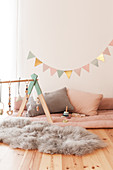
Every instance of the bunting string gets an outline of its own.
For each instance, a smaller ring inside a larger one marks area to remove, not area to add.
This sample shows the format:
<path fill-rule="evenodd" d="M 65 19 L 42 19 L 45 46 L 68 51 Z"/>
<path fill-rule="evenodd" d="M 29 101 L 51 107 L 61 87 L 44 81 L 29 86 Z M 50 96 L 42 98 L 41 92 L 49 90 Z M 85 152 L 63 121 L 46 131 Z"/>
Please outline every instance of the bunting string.
<path fill-rule="evenodd" d="M 43 72 L 44 72 L 49 69 L 50 69 L 50 75 L 53 76 L 56 72 L 58 76 L 60 78 L 63 74 L 64 72 L 69 80 L 72 74 L 72 72 L 74 72 L 79 76 L 81 75 L 81 71 L 82 69 L 89 73 L 90 71 L 90 64 L 95 65 L 93 66 L 99 67 L 99 61 L 104 62 L 105 62 L 105 56 L 103 55 L 111 56 L 111 54 L 109 50 L 109 46 L 113 46 L 113 40 L 112 40 L 102 53 L 97 57 L 91 61 L 91 62 L 87 64 L 82 66 L 82 67 L 71 70 L 59 70 L 50 66 L 49 66 L 41 61 L 30 51 L 29 52 L 27 59 L 30 59 L 35 58 L 35 63 L 34 65 L 35 67 L 40 65 L 41 63 L 43 66 Z"/>

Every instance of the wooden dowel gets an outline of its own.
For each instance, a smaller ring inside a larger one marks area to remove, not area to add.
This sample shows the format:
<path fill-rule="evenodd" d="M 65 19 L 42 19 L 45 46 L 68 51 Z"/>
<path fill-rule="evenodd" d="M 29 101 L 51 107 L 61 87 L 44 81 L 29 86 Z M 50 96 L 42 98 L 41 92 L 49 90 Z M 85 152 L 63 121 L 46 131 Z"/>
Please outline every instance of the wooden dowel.
<path fill-rule="evenodd" d="M 66 106 L 66 113 L 68 110 L 68 106 Z"/>
<path fill-rule="evenodd" d="M 24 82 L 35 81 L 32 79 L 27 79 L 23 80 L 19 80 L 7 81 L 0 81 L 0 83 L 13 83 L 20 82 Z M 38 80 L 38 79 L 37 78 L 37 80 Z"/>

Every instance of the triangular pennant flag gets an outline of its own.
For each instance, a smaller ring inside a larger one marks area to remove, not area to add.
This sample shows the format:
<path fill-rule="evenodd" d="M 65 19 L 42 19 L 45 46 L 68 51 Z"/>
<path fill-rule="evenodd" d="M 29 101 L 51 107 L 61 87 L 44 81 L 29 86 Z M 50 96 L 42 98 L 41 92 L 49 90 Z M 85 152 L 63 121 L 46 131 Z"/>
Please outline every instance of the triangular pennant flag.
<path fill-rule="evenodd" d="M 56 72 L 57 70 L 53 68 L 50 67 L 50 73 L 52 77 Z"/>
<path fill-rule="evenodd" d="M 70 71 L 64 71 L 66 74 L 68 78 L 70 78 L 72 73 L 72 70 L 68 70 Z"/>
<path fill-rule="evenodd" d="M 89 64 L 85 65 L 82 67 L 82 68 L 88 72 L 89 72 Z"/>
<path fill-rule="evenodd" d="M 104 50 L 103 54 L 105 54 L 111 56 L 110 52 L 108 48 L 108 47 Z"/>
<path fill-rule="evenodd" d="M 109 46 L 113 46 L 113 40 L 112 40 L 109 45 Z"/>
<path fill-rule="evenodd" d="M 58 77 L 60 78 L 64 72 L 65 71 L 59 70 L 57 70 Z"/>
<path fill-rule="evenodd" d="M 81 73 L 81 68 L 76 69 L 74 70 L 79 77 Z"/>
<path fill-rule="evenodd" d="M 99 66 L 98 61 L 99 60 L 95 59 L 90 63 L 98 67 Z"/>
<path fill-rule="evenodd" d="M 35 66 L 37 66 L 43 63 L 38 59 L 36 57 L 35 62 Z"/>
<path fill-rule="evenodd" d="M 27 59 L 34 58 L 35 58 L 35 56 L 30 50 L 27 58 Z"/>
<path fill-rule="evenodd" d="M 43 63 L 43 72 L 45 72 L 49 67 L 49 66 Z"/>
<path fill-rule="evenodd" d="M 104 62 L 104 55 L 102 53 L 101 55 L 96 58 L 96 59 Z"/>

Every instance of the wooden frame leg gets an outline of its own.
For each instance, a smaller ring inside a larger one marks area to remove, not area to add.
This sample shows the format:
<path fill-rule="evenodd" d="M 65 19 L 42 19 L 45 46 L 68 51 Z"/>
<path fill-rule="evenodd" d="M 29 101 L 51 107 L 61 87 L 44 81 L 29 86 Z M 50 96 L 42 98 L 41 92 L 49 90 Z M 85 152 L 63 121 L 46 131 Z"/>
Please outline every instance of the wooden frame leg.
<path fill-rule="evenodd" d="M 27 103 L 26 96 L 25 96 L 20 107 L 19 111 L 18 112 L 18 116 L 22 116 L 22 114 L 23 114 L 26 103 Z"/>
<path fill-rule="evenodd" d="M 46 116 L 49 123 L 53 123 L 53 121 L 50 114 L 49 110 L 44 98 L 43 94 L 41 94 L 37 97 L 39 97 L 41 103 L 44 110 Z"/>

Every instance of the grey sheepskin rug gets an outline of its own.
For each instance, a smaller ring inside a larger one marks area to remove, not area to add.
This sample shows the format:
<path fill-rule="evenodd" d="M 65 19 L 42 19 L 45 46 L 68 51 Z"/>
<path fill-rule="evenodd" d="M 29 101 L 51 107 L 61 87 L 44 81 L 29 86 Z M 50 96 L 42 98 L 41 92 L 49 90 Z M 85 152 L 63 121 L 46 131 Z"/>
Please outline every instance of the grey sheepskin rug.
<path fill-rule="evenodd" d="M 54 125 L 50 125 L 49 123 L 45 122 L 32 122 L 26 118 L 9 118 L 0 121 L 0 142 L 7 144 L 14 148 L 31 149 L 37 149 L 41 152 L 52 154 L 66 154 L 83 155 L 91 152 L 96 149 L 103 148 L 107 145 L 101 140 L 99 138 L 97 135 L 91 133 L 85 129 L 81 127 L 73 127 L 69 126 L 65 127 L 61 127 Z"/>

